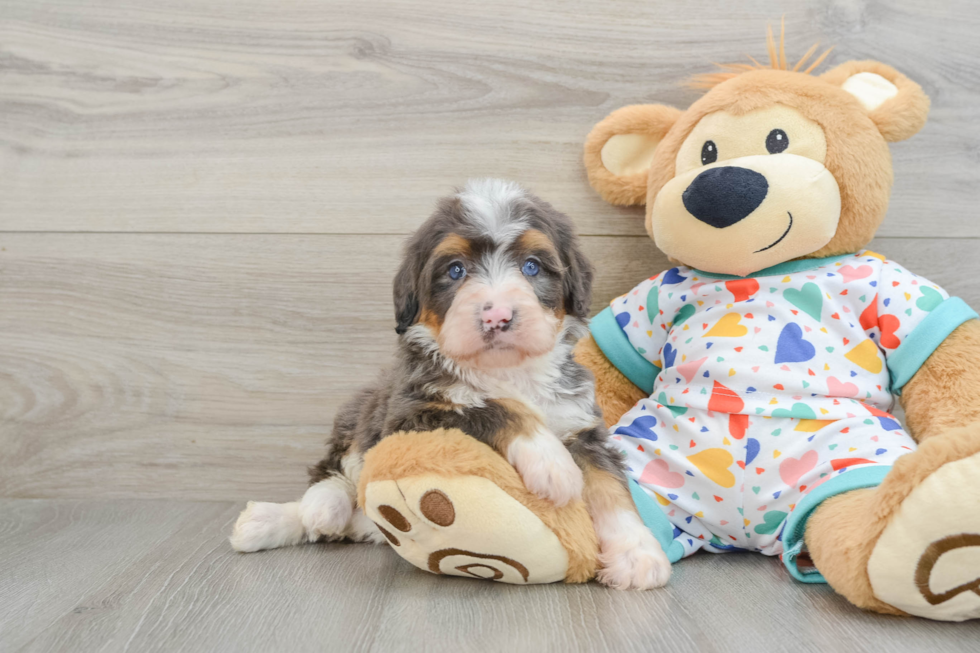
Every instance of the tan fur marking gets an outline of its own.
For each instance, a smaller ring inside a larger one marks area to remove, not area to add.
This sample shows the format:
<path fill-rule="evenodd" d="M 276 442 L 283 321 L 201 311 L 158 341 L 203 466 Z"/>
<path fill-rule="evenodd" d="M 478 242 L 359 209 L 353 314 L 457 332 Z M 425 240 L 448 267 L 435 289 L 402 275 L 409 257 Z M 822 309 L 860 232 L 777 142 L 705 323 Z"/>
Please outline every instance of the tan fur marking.
<path fill-rule="evenodd" d="M 522 401 L 511 399 L 498 399 L 494 400 L 507 410 L 510 418 L 508 425 L 497 434 L 494 439 L 494 447 L 501 452 L 506 452 L 509 445 L 515 438 L 532 434 L 544 427 L 545 420 L 541 413 Z"/>
<path fill-rule="evenodd" d="M 610 427 L 618 422 L 621 417 L 640 400 L 649 396 L 644 391 L 634 385 L 607 359 L 591 336 L 586 336 L 577 343 L 574 352 L 575 360 L 590 370 L 594 374 L 596 400 L 602 411 L 606 426 Z"/>
<path fill-rule="evenodd" d="M 419 321 L 420 323 L 430 329 L 433 337 L 438 337 L 441 331 L 442 321 L 436 314 L 426 307 L 423 307 L 420 314 Z"/>
<path fill-rule="evenodd" d="M 424 474 L 436 474 L 447 476 L 473 475 L 488 479 L 536 515 L 555 534 L 568 553 L 568 570 L 565 582 L 572 583 L 585 582 L 595 575 L 597 568 L 598 545 L 591 518 L 583 501 L 575 500 L 560 508 L 528 491 L 516 470 L 488 446 L 457 430 L 439 430 L 421 433 L 398 433 L 385 438 L 365 455 L 365 463 L 358 487 L 358 502 L 362 507 L 365 502 L 365 492 L 368 484 L 375 481 L 392 480 Z"/>
<path fill-rule="evenodd" d="M 433 251 L 433 256 L 452 255 L 457 255 L 464 258 L 471 254 L 471 247 L 470 243 L 466 238 L 454 233 L 450 233 L 439 243 Z"/>
<path fill-rule="evenodd" d="M 530 251 L 543 251 L 548 252 L 558 259 L 558 252 L 554 244 L 548 236 L 539 230 L 535 229 L 528 229 L 518 238 L 518 245 L 525 250 Z"/>
<path fill-rule="evenodd" d="M 584 481 L 583 498 L 590 512 L 593 516 L 599 513 L 610 513 L 619 510 L 630 510 L 635 512 L 635 505 L 627 487 L 623 480 L 608 472 L 586 465 L 583 471 Z"/>

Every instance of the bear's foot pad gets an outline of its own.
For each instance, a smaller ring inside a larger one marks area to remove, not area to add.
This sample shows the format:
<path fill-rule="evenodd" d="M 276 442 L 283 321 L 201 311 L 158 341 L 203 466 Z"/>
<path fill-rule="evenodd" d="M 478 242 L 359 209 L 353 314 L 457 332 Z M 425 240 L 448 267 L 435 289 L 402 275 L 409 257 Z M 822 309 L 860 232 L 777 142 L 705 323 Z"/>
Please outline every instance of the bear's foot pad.
<path fill-rule="evenodd" d="M 392 480 L 374 481 L 366 484 L 364 513 L 376 523 L 397 553 L 413 565 L 431 573 L 460 576 L 516 584 L 550 583 L 564 580 L 568 570 L 568 554 L 556 535 L 535 514 L 488 479 L 477 476 L 444 477 L 432 473 Z"/>
<path fill-rule="evenodd" d="M 895 513 L 876 544 L 868 563 L 868 573 L 876 598 L 910 614 L 935 620 L 956 621 L 980 618 L 980 483 L 980 452 L 970 457 L 943 465 L 913 490 Z"/>

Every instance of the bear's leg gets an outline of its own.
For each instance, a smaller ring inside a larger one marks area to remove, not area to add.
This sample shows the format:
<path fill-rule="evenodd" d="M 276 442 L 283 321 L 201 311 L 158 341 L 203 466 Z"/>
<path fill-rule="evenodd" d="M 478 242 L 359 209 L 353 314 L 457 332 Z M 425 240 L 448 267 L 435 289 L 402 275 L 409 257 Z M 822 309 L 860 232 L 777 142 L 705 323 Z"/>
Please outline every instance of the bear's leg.
<path fill-rule="evenodd" d="M 900 457 L 879 487 L 851 491 L 823 502 L 806 522 L 805 544 L 817 569 L 835 590 L 859 607 L 890 614 L 911 614 L 932 619 L 958 621 L 980 617 L 980 438 L 980 424 L 951 430 L 925 440 L 916 452 Z"/>
<path fill-rule="evenodd" d="M 521 584 L 556 582 L 584 582 L 596 575 L 598 547 L 592 521 L 583 501 L 577 498 L 560 507 L 528 490 L 516 470 L 496 450 L 457 430 L 440 430 L 425 432 L 397 433 L 385 438 L 366 453 L 358 487 L 358 505 L 400 556 L 420 569 L 433 573 Z"/>

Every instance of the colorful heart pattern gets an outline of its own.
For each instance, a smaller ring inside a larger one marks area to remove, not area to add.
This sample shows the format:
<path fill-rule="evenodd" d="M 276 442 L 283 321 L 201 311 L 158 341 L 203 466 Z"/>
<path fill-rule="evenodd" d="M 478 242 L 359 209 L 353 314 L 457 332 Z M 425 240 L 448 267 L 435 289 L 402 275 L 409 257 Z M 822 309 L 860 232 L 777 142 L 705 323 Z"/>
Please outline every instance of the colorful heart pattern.
<path fill-rule="evenodd" d="M 789 288 L 784 291 L 784 298 L 790 303 L 814 318 L 819 322 L 822 311 L 823 303 L 823 297 L 819 286 L 812 282 L 808 282 L 803 284 L 800 290 Z"/>
<path fill-rule="evenodd" d="M 800 499 L 832 477 L 866 465 L 889 465 L 916 447 L 897 420 L 886 412 L 893 401 L 887 361 L 924 319 L 948 298 L 941 288 L 871 251 L 857 255 L 820 261 L 763 277 L 724 280 L 681 266 L 652 277 L 610 304 L 615 320 L 638 355 L 660 368 L 651 398 L 639 401 L 612 430 L 614 441 L 621 447 L 630 475 L 652 494 L 675 528 L 675 539 L 688 555 L 702 548 L 718 551 L 748 548 L 772 554 L 781 552 L 781 527 Z"/>
<path fill-rule="evenodd" d="M 839 418 L 855 412 L 852 404 L 869 403 L 886 408 L 893 402 L 887 361 L 922 320 L 948 296 L 937 286 L 871 251 L 859 255 L 827 260 L 812 268 L 764 277 L 720 280 L 686 267 L 673 268 L 644 282 L 633 291 L 613 301 L 611 308 L 629 342 L 642 357 L 663 370 L 656 383 L 672 410 L 705 409 L 717 396 L 713 383 L 720 382 L 745 403 L 740 412 L 761 416 L 786 415 L 798 401 L 810 405 L 819 419 Z M 657 307 L 651 321 L 651 306 Z"/>
<path fill-rule="evenodd" d="M 718 321 L 703 337 L 712 337 L 739 338 L 748 334 L 748 328 L 740 323 L 742 316 L 737 313 L 727 313 L 721 317 Z"/>
<path fill-rule="evenodd" d="M 788 323 L 783 329 L 778 338 L 774 359 L 774 363 L 797 362 L 805 362 L 810 360 L 815 356 L 816 350 L 812 343 L 804 339 L 802 329 L 796 323 Z"/>
<path fill-rule="evenodd" d="M 674 489 L 683 487 L 685 483 L 685 475 L 678 472 L 670 472 L 667 461 L 661 458 L 655 458 L 646 465 L 639 479 L 639 482 L 646 485 L 654 485 L 661 488 Z"/>

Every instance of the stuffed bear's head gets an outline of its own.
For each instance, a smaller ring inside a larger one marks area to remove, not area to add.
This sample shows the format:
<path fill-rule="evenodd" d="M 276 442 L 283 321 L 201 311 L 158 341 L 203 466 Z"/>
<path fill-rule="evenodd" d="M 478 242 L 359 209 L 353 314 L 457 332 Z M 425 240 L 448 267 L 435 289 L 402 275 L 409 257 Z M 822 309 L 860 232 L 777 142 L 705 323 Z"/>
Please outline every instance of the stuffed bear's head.
<path fill-rule="evenodd" d="M 591 185 L 609 202 L 619 205 L 646 205 L 646 231 L 672 260 L 705 271 L 743 276 L 791 259 L 829 256 L 854 252 L 871 241 L 886 212 L 892 181 L 892 169 L 888 142 L 908 139 L 924 126 L 930 104 L 921 87 L 890 67 L 874 61 L 851 61 L 817 76 L 788 67 L 771 44 L 772 67 L 733 65 L 733 71 L 703 76 L 700 81 L 711 89 L 685 111 L 662 105 L 632 105 L 613 112 L 592 130 L 585 145 L 585 160 Z"/>

